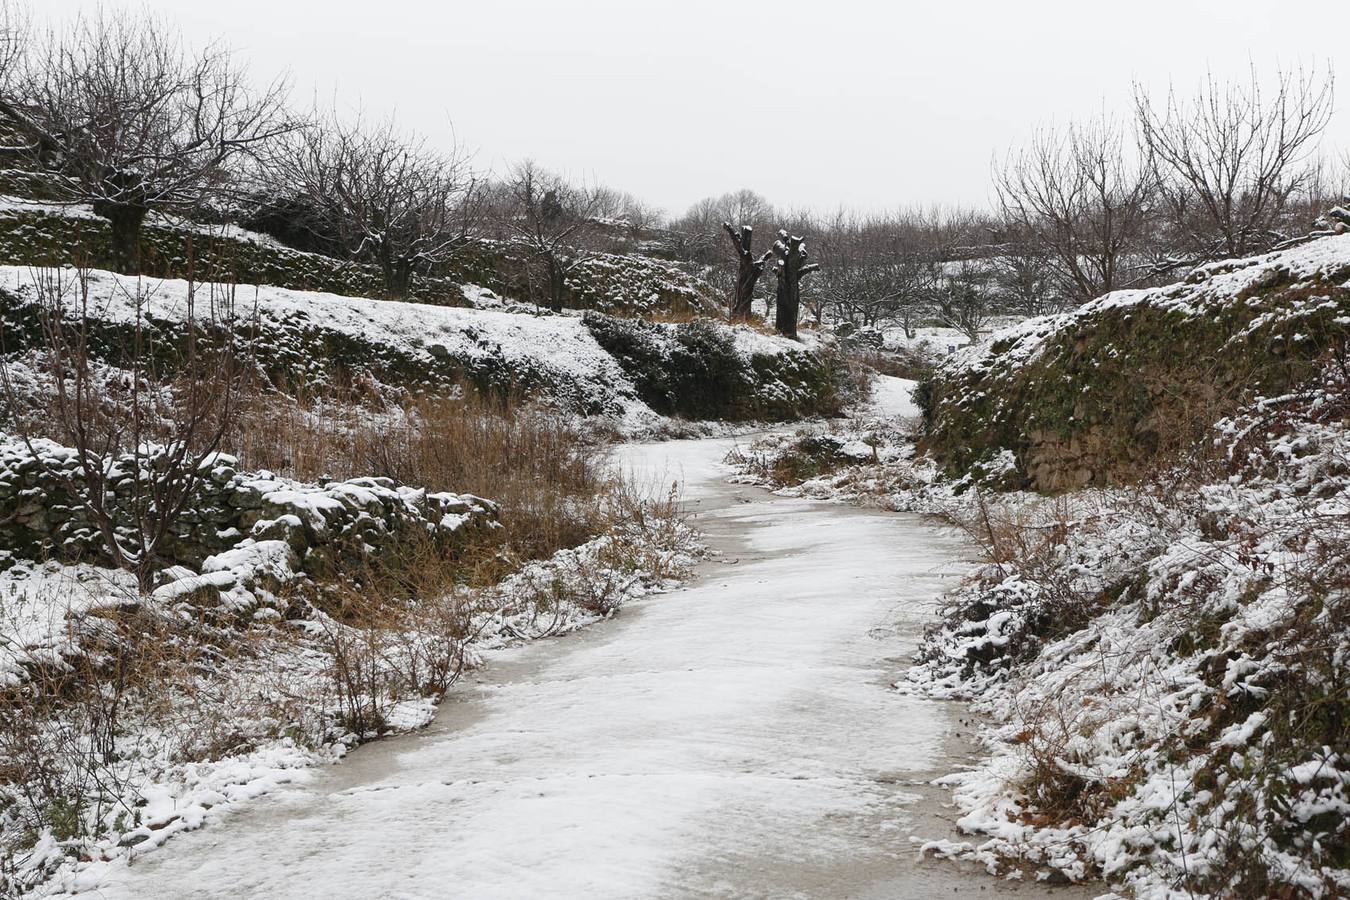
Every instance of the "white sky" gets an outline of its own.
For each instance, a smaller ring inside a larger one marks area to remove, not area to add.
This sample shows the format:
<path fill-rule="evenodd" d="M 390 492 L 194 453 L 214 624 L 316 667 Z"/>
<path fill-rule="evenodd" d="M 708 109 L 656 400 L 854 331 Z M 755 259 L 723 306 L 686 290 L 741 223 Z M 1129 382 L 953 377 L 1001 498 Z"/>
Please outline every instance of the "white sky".
<path fill-rule="evenodd" d="M 1350 149 L 1350 2 L 1335 0 L 945 0 L 894 2 L 767 0 L 471 0 L 150 0 L 142 5 L 178 23 L 192 42 L 221 37 L 250 60 L 260 77 L 288 70 L 302 104 L 314 93 L 375 114 L 395 108 L 405 125 L 447 142 L 453 133 L 476 151 L 479 163 L 499 169 L 527 155 L 545 166 L 621 188 L 677 214 L 701 197 L 750 186 L 782 206 L 880 208 L 911 204 L 988 202 L 990 160 L 1041 122 L 1107 109 L 1125 111 L 1133 78 L 1163 89 L 1170 79 L 1189 89 L 1209 69 L 1221 77 L 1283 64 L 1340 62 L 1342 83 L 1329 143 Z M 96 8 L 93 2 L 40 0 L 34 5 L 58 17 Z"/>

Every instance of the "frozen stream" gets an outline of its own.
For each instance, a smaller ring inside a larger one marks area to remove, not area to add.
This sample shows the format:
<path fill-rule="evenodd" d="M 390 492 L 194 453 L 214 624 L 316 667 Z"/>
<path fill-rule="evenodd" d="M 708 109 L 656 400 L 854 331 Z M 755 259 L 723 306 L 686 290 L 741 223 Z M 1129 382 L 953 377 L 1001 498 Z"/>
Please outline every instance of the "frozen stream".
<path fill-rule="evenodd" d="M 614 619 L 576 635 L 504 651 L 446 698 L 436 722 L 424 732 L 370 744 L 301 787 L 265 798 L 108 876 L 99 893 L 110 898 L 272 897 L 277 898 L 404 898 L 886 897 L 1049 896 L 1049 888 L 1011 884 L 947 862 L 919 861 L 908 836 L 948 837 L 944 792 L 925 783 L 961 763 L 960 707 L 901 696 L 889 690 L 937 599 L 960 569 L 960 541 L 914 517 L 776 497 L 759 489 L 725 484 L 718 463 L 732 442 L 709 440 L 623 448 L 622 462 L 656 484 L 680 478 L 699 525 L 721 552 L 687 588 L 628 606 Z"/>

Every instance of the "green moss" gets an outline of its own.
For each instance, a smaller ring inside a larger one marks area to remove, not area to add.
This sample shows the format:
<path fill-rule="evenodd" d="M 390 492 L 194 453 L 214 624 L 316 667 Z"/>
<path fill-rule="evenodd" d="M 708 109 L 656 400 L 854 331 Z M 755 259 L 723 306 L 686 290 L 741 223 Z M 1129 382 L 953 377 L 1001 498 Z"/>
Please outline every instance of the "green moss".
<path fill-rule="evenodd" d="M 1256 395 L 1277 395 L 1310 378 L 1330 351 L 1345 347 L 1350 331 L 1350 292 L 1335 274 L 1298 282 L 1272 282 L 1233 298 L 1202 298 L 1187 309 L 1158 300 L 1129 305 L 1103 305 L 1047 336 L 1032 359 L 1020 363 L 1014 339 L 992 343 L 982 368 L 943 369 L 934 378 L 922 403 L 928 427 L 926 442 L 953 475 L 964 474 L 1006 448 L 1023 464 L 1027 484 L 1049 489 L 1128 480 L 1159 456 L 1190 448 L 1206 427 Z"/>

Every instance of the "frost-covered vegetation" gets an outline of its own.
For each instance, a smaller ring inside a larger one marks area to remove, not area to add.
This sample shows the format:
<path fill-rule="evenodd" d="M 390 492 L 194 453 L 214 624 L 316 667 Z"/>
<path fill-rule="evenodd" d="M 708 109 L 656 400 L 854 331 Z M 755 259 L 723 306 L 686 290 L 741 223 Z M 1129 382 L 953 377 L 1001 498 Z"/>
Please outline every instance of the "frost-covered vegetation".
<path fill-rule="evenodd" d="M 286 474 L 245 470 L 235 457 L 218 452 L 203 459 L 205 476 L 155 552 L 155 578 L 146 590 L 133 572 L 110 566 L 107 539 L 96 527 L 104 511 L 124 548 L 147 520 L 137 505 L 166 468 L 160 450 L 100 459 L 108 469 L 106 506 L 91 507 L 78 451 L 29 434 L 44 428 L 41 411 L 26 410 L 24 436 L 0 447 L 0 516 L 9 540 L 0 575 L 0 681 L 4 778 L 0 791 L 0 888 L 7 892 L 95 885 L 105 869 L 204 822 L 209 812 L 307 777 L 305 770 L 336 759 L 357 742 L 427 724 L 438 699 L 488 648 L 568 631 L 615 613 L 624 602 L 684 577 L 702 550 L 669 497 L 643 497 L 615 480 L 601 448 L 552 412 L 490 401 L 447 398 L 371 420 L 241 416 L 225 439 L 251 457 L 276 459 L 293 473 L 383 467 L 402 476 L 304 480 Z M 434 489 L 446 482 L 496 495 L 500 502 Z M 44 395 L 15 392 L 10 395 L 31 404 Z"/>
<path fill-rule="evenodd" d="M 1202 268 L 1174 289 L 1111 295 L 1074 313 L 1028 322 L 960 354 L 938 371 L 935 403 L 919 387 L 928 421 L 857 420 L 846 428 L 773 436 L 735 455 L 744 476 L 794 494 L 927 512 L 961 528 L 981 550 L 983 562 L 951 596 L 899 690 L 969 700 L 988 716 L 983 763 L 950 778 L 968 842 L 932 841 L 924 851 L 984 862 L 992 872 L 1103 880 L 1127 896 L 1337 897 L 1350 890 L 1350 672 L 1350 364 L 1347 355 L 1350 242 L 1335 236 L 1286 252 Z M 1096 475 L 1054 486 L 1085 485 L 1058 495 L 1025 492 L 1034 444 L 1053 391 L 1064 392 L 1064 440 Z M 1151 412 L 1151 365 L 1175 386 L 1164 415 Z M 1137 430 L 1167 427 L 1166 439 L 1148 443 L 1142 468 Z M 1188 391 L 1228 383 L 1191 404 L 1177 401 Z M 956 435 L 984 441 L 962 454 Z"/>
<path fill-rule="evenodd" d="M 1327 355 L 1344 346 L 1350 323 L 1350 235 L 1338 235 L 1266 255 L 1203 265 L 1171 287 L 1113 293 L 1066 313 L 1029 320 L 959 354 L 933 376 L 926 398 L 930 423 L 924 442 L 954 473 L 1009 452 L 1016 463 L 1009 485 L 1058 490 L 1135 476 L 1198 439 L 1202 430 L 1256 395 L 1275 396 L 1311 377 Z"/>

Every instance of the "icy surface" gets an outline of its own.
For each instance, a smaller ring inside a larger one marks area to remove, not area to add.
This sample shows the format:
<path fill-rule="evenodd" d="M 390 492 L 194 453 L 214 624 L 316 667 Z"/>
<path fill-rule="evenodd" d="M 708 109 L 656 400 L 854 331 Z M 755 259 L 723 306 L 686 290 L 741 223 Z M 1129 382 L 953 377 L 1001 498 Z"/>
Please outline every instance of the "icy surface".
<path fill-rule="evenodd" d="M 961 542 L 917 519 L 767 495 L 755 488 L 725 486 L 720 462 L 732 442 L 718 439 L 623 449 L 617 463 L 647 475 L 653 484 L 685 480 L 684 496 L 723 554 L 690 589 L 627 607 L 620 617 L 578 636 L 496 653 L 473 685 L 448 697 L 434 726 L 420 734 L 370 745 L 316 780 L 182 838 L 101 880 L 102 897 L 478 897 L 824 896 L 880 890 L 879 896 L 950 896 L 958 883 L 967 891 L 1015 889 L 984 875 L 917 861 L 908 836 L 923 822 L 925 781 L 946 768 L 955 720 L 944 704 L 889 691 L 936 599 L 960 571 Z"/>

